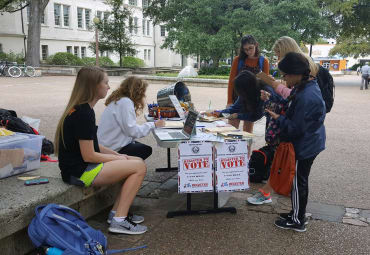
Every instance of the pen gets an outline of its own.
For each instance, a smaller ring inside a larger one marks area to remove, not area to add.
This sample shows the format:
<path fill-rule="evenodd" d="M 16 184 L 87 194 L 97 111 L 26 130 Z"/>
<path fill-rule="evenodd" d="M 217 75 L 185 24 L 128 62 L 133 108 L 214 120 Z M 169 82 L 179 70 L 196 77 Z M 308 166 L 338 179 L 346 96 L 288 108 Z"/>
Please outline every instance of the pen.
<path fill-rule="evenodd" d="M 195 127 L 203 128 L 206 126 L 197 126 Z"/>

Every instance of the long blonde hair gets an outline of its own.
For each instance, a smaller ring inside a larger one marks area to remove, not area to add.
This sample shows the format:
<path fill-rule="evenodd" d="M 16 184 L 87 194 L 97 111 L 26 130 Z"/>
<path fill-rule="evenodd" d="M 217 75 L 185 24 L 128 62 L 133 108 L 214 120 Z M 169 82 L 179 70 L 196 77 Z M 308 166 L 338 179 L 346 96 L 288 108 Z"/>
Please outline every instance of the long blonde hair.
<path fill-rule="evenodd" d="M 64 146 L 65 146 L 64 139 L 63 128 L 65 119 L 75 106 L 93 101 L 96 98 L 98 89 L 97 90 L 98 85 L 104 78 L 105 72 L 103 69 L 96 67 L 83 67 L 78 73 L 74 85 L 69 101 L 58 123 L 57 127 L 54 141 L 55 149 L 55 155 L 58 155 L 60 143 L 59 142 L 61 137 Z"/>
<path fill-rule="evenodd" d="M 129 76 L 121 83 L 119 88 L 118 88 L 110 94 L 110 95 L 106 100 L 105 104 L 107 107 L 110 103 L 114 102 L 115 103 L 123 97 L 127 97 L 133 101 L 136 115 L 137 114 L 144 109 L 144 101 L 146 90 L 148 86 L 147 82 L 135 76 Z"/>
<path fill-rule="evenodd" d="M 294 52 L 303 54 L 306 58 L 308 60 L 311 72 L 310 75 L 316 77 L 318 70 L 318 66 L 312 59 L 312 58 L 303 52 L 297 43 L 293 38 L 287 36 L 283 36 L 276 40 L 272 48 L 273 52 L 279 52 L 279 56 L 281 60 L 286 54 L 290 52 Z"/>

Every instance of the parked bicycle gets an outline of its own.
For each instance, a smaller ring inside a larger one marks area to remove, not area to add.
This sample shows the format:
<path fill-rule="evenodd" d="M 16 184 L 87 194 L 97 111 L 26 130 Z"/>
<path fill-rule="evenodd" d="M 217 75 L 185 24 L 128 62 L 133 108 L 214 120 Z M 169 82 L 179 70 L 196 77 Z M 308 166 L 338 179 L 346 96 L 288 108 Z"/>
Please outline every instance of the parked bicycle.
<path fill-rule="evenodd" d="M 25 64 L 21 65 L 18 65 L 16 62 L 0 61 L 0 74 L 3 76 L 9 76 L 15 78 L 17 78 L 21 76 L 21 75 L 25 76 L 34 77 L 35 75 L 35 69 L 31 66 L 26 66 Z"/>

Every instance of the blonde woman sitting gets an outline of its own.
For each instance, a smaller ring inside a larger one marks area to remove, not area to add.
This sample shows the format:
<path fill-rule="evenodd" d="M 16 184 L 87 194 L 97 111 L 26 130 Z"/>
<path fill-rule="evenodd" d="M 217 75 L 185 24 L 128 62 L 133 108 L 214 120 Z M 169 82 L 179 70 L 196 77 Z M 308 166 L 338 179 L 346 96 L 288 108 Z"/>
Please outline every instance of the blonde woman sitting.
<path fill-rule="evenodd" d="M 148 83 L 134 76 L 130 76 L 123 81 L 120 85 L 107 99 L 105 103 L 106 107 L 101 117 L 98 130 L 98 138 L 101 144 L 121 154 L 125 154 L 142 158 L 144 160 L 152 154 L 152 148 L 135 140 L 146 136 L 156 127 L 163 127 L 166 121 L 160 120 L 153 122 L 148 122 L 141 125 L 137 124 L 136 117 L 143 110 L 145 103 L 144 101 Z"/>

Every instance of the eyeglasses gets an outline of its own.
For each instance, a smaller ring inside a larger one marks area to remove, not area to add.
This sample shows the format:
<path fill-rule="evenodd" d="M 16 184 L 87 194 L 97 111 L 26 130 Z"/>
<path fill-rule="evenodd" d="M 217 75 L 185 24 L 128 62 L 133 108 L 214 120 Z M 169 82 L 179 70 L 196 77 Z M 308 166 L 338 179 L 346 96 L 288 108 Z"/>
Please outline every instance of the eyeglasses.
<path fill-rule="evenodd" d="M 255 46 L 250 46 L 252 47 L 244 48 L 242 49 L 245 51 L 250 51 L 255 49 Z"/>

